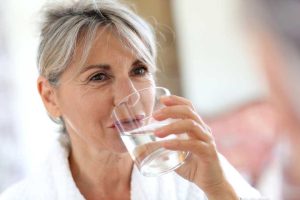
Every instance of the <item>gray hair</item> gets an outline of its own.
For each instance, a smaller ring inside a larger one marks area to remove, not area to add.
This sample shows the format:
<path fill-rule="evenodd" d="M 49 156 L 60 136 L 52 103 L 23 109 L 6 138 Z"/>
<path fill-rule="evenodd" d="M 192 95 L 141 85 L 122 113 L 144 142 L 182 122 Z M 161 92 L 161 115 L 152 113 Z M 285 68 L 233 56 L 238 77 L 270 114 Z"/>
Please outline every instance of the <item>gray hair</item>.
<path fill-rule="evenodd" d="M 84 44 L 84 50 L 81 58 L 81 64 L 83 64 L 88 54 L 96 35 L 96 31 L 101 27 L 105 28 L 109 27 L 113 29 L 118 35 L 125 46 L 132 50 L 147 64 L 154 69 L 156 69 L 156 45 L 153 31 L 150 25 L 137 15 L 133 11 L 123 4 L 116 0 L 81 0 L 75 1 L 56 3 L 51 5 L 47 5 L 43 11 L 45 15 L 42 24 L 40 37 L 41 41 L 39 47 L 37 61 L 40 75 L 45 76 L 52 85 L 57 85 L 59 82 L 59 77 L 69 65 L 74 55 L 76 46 L 80 43 Z"/>
<path fill-rule="evenodd" d="M 59 79 L 61 75 L 70 64 L 74 56 L 76 47 L 80 44 L 84 45 L 83 52 L 81 56 L 80 66 L 84 63 L 87 57 L 93 42 L 96 37 L 101 37 L 101 34 L 96 35 L 99 28 L 111 28 L 119 37 L 126 47 L 132 51 L 144 62 L 155 71 L 156 67 L 156 55 L 157 53 L 154 33 L 150 25 L 137 15 L 125 5 L 116 0 L 81 0 L 75 1 L 70 0 L 69 2 L 63 2 L 47 5 L 42 12 L 45 16 L 41 26 L 40 42 L 37 59 L 39 74 L 47 79 L 51 85 L 55 86 L 59 85 Z M 61 125 L 61 132 L 66 132 L 65 125 L 62 117 L 55 119 L 49 116 L 54 122 Z"/>

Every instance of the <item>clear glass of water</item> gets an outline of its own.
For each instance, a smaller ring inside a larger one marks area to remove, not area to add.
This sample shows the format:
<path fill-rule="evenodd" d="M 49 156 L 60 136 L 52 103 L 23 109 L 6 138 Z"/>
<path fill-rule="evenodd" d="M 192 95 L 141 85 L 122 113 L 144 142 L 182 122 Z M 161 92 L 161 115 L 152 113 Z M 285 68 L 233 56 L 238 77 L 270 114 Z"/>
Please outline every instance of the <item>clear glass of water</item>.
<path fill-rule="evenodd" d="M 164 106 L 160 101 L 160 97 L 171 94 L 168 89 L 161 87 L 149 87 L 135 92 L 124 98 L 114 109 L 112 115 L 115 124 L 120 134 L 122 140 L 136 165 L 144 176 L 156 176 L 164 174 L 174 170 L 181 166 L 185 161 L 189 153 L 184 151 L 175 151 L 166 149 L 162 147 L 161 142 L 162 140 L 175 139 L 186 139 L 187 135 L 184 133 L 175 135 L 175 133 L 163 138 L 159 138 L 154 135 L 154 131 L 159 128 L 175 121 L 174 119 L 169 119 L 162 121 L 156 121 L 152 116 L 154 112 L 164 107 Z"/>

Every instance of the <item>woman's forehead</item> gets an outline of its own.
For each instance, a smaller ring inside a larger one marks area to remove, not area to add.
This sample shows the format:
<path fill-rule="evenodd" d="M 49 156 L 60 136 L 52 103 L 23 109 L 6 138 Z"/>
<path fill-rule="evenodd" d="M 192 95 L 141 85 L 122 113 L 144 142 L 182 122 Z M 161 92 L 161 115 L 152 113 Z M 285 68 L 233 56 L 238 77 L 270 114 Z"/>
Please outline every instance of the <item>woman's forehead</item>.
<path fill-rule="evenodd" d="M 111 29 L 99 29 L 96 34 L 94 40 L 91 41 L 90 45 L 81 42 L 75 50 L 75 55 L 73 60 L 73 64 L 83 62 L 78 66 L 83 67 L 98 64 L 107 64 L 107 65 L 132 63 L 138 60 L 143 60 L 138 58 L 138 55 L 123 42 L 122 38 Z M 84 59 L 84 62 L 81 60 Z"/>

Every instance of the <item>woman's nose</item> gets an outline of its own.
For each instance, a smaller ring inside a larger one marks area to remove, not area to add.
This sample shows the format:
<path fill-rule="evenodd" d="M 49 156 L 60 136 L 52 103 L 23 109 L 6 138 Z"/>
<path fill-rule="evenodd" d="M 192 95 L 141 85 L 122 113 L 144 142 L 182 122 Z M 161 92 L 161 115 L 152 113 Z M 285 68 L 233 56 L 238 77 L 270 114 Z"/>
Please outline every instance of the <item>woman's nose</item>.
<path fill-rule="evenodd" d="M 114 92 L 114 103 L 115 105 L 119 105 L 122 102 L 126 101 L 126 102 L 131 104 L 135 104 L 135 102 L 139 100 L 139 94 L 137 93 L 137 89 L 133 83 L 130 79 L 125 79 L 127 80 L 120 81 L 115 85 Z"/>

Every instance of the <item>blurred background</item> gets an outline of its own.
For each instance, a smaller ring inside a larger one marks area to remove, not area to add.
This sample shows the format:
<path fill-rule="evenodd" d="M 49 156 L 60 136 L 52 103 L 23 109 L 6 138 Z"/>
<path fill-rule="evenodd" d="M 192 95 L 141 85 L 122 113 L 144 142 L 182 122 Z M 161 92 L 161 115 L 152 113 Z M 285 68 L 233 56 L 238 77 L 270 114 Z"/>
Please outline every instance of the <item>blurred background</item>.
<path fill-rule="evenodd" d="M 169 88 L 175 94 L 183 96 L 191 100 L 199 113 L 211 127 L 219 149 L 253 186 L 257 187 L 266 196 L 275 197 L 276 193 L 271 189 L 281 182 L 276 175 L 267 176 L 276 164 L 273 154 L 277 150 L 274 146 L 278 132 L 276 112 L 267 99 L 269 91 L 258 60 L 254 53 L 255 51 L 248 28 L 242 0 L 229 0 L 225 1 L 215 0 L 206 1 L 202 0 L 126 0 L 130 5 L 134 5 L 136 11 L 156 28 L 159 47 L 159 54 L 158 63 L 160 70 L 158 74 L 158 84 Z M 47 116 L 36 89 L 37 70 L 36 63 L 36 57 L 39 29 L 39 10 L 46 0 L 12 0 L 8 1 L 2 0 L 0 6 L 0 142 L 0 193 L 7 187 L 19 180 L 35 169 L 48 150 L 57 131 L 56 127 Z"/>

